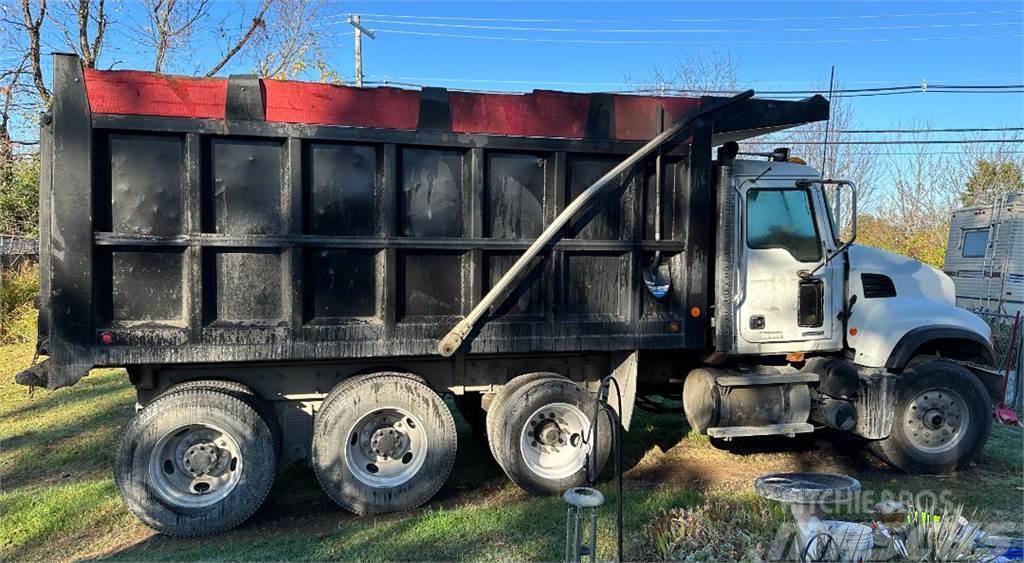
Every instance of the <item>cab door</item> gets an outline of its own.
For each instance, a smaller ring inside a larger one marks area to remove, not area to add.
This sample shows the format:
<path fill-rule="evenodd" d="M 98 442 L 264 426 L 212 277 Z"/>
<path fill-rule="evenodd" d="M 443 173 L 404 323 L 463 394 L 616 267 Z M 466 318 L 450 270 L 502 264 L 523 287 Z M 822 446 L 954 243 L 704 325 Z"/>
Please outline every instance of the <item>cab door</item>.
<path fill-rule="evenodd" d="M 833 340 L 833 322 L 837 312 L 833 292 L 838 286 L 835 265 L 826 262 L 827 248 L 822 234 L 827 228 L 820 211 L 820 194 L 809 187 L 800 187 L 795 180 L 772 179 L 745 183 L 741 250 L 744 254 L 742 272 L 744 290 L 736 318 L 741 339 L 737 346 L 750 352 L 797 351 L 830 348 Z M 775 349 L 770 343 L 804 343 L 792 344 Z"/>

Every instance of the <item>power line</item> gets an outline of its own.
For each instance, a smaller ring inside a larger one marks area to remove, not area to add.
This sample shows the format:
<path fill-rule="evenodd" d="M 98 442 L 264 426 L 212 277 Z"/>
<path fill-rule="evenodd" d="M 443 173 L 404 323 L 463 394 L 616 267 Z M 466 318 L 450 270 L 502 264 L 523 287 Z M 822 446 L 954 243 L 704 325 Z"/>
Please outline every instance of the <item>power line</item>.
<path fill-rule="evenodd" d="M 374 29 L 374 32 L 425 37 L 541 43 L 601 45 L 701 45 L 711 43 L 750 44 L 778 44 L 811 45 L 865 43 L 925 42 L 938 41 L 960 41 L 1017 38 L 1024 37 L 1024 34 L 929 37 L 906 37 L 884 38 L 792 40 L 783 39 L 748 40 L 724 39 L 689 40 L 614 40 L 592 39 L 567 39 L 500 36 L 446 33 L 391 29 Z"/>
<path fill-rule="evenodd" d="M 380 84 L 398 81 L 405 81 L 411 84 L 418 84 L 430 82 L 454 82 L 488 84 L 530 85 L 571 86 L 609 86 L 618 87 L 623 85 L 623 81 L 579 81 L 523 79 L 504 79 L 482 78 L 405 76 L 372 75 Z M 971 82 L 989 82 L 997 80 L 1010 80 L 1024 84 L 1024 78 L 1018 77 L 1006 78 L 996 78 L 956 79 L 948 82 L 953 84 Z M 906 81 L 884 80 L 857 80 L 853 81 L 844 81 L 845 84 L 901 84 Z M 803 84 L 806 82 L 788 81 L 758 81 L 751 83 L 763 85 Z M 916 85 L 900 86 L 886 86 L 880 88 L 898 88 L 919 89 L 930 82 L 924 81 Z M 816 93 L 821 91 L 808 89 L 792 91 L 798 93 Z M 971 88 L 975 86 L 963 84 L 955 87 L 964 88 Z M 644 91 L 645 89 L 638 88 L 630 91 Z M 981 85 L 1004 87 L 1008 85 Z M 655 88 L 648 88 L 647 90 L 662 90 Z"/>
<path fill-rule="evenodd" d="M 891 92 L 905 92 L 954 91 L 998 91 L 1024 88 L 1024 84 L 967 85 L 947 84 L 929 85 L 925 82 L 918 84 L 866 88 L 842 89 L 834 90 L 834 93 L 849 94 Z M 787 94 L 812 94 L 825 93 L 825 90 L 811 89 L 813 90 L 757 90 L 758 94 L 782 95 Z M 700 93 L 707 94 L 734 94 L 739 91 L 729 90 L 701 90 Z M 679 92 L 696 92 L 692 90 L 671 88 L 662 89 L 652 88 L 637 89 L 637 91 L 653 90 Z"/>
<path fill-rule="evenodd" d="M 937 128 L 915 129 L 867 129 L 855 130 L 851 129 L 841 130 L 830 130 L 830 133 L 855 134 L 905 134 L 928 133 L 957 133 L 980 132 L 997 132 L 1024 131 L 1024 127 L 993 127 L 991 128 Z M 824 131 L 812 130 L 805 130 L 802 132 L 811 133 L 819 133 Z"/>
<path fill-rule="evenodd" d="M 985 11 L 971 10 L 969 11 L 886 14 L 865 14 L 822 16 L 741 17 L 737 18 L 682 18 L 636 19 L 625 21 L 661 23 L 709 23 L 732 22 L 769 22 L 792 21 L 830 21 L 843 20 L 911 18 L 966 16 L 974 16 L 1024 13 L 1024 10 L 993 10 Z M 621 23 L 624 19 L 561 19 L 537 18 L 479 17 L 391 14 L 362 14 L 368 18 L 379 18 L 423 20 L 530 23 Z"/>
<path fill-rule="evenodd" d="M 991 143 L 995 144 L 1008 143 L 1024 143 L 1024 139 L 974 139 L 952 140 L 929 140 L 883 140 L 877 141 L 873 140 L 869 141 L 829 141 L 829 145 L 913 145 L 936 144 L 974 144 Z M 773 145 L 784 144 L 788 142 L 795 145 L 820 145 L 824 143 L 823 141 L 796 141 L 791 139 L 787 141 L 742 141 L 746 144 Z"/>
<path fill-rule="evenodd" d="M 879 153 L 856 153 L 860 156 L 871 156 L 875 157 L 886 156 L 975 156 L 963 152 L 941 151 L 935 152 L 901 152 Z M 1001 151 L 993 156 L 1017 154 L 1024 154 L 1024 151 Z"/>
<path fill-rule="evenodd" d="M 1024 93 L 1024 84 L 970 85 L 929 85 L 923 83 L 917 85 L 835 90 L 834 97 L 861 97 L 885 95 L 923 94 L 927 93 L 978 94 L 1011 94 Z M 696 95 L 730 95 L 738 92 L 731 90 L 690 90 L 667 87 L 650 87 L 607 91 L 603 93 L 673 95 L 677 96 Z M 367 81 L 371 84 L 416 87 L 426 87 L 428 82 L 466 82 L 489 83 L 491 80 L 469 79 L 452 79 L 436 77 L 395 77 L 394 80 Z M 823 90 L 758 90 L 756 94 L 792 100 L 794 95 L 804 95 L 823 94 Z M 514 81 L 507 80 L 498 82 L 520 84 L 541 84 L 569 86 L 603 84 L 607 85 L 613 83 L 588 83 L 547 81 Z M 459 89 L 472 92 L 481 90 Z M 418 82 L 404 81 L 412 79 Z"/>
<path fill-rule="evenodd" d="M 367 18 L 367 22 L 383 24 L 427 27 L 499 31 L 521 31 L 551 33 L 587 33 L 626 34 L 672 33 L 678 34 L 727 33 L 757 33 L 761 32 L 812 33 L 850 32 L 897 30 L 946 29 L 1015 26 L 1020 27 L 1023 23 L 1019 21 L 989 22 L 976 22 L 945 24 L 909 24 L 889 26 L 869 26 L 826 28 L 784 28 L 780 29 L 730 28 L 707 29 L 695 28 L 686 29 L 616 28 L 561 28 L 526 26 L 510 26 L 404 21 L 392 19 L 375 19 Z"/>

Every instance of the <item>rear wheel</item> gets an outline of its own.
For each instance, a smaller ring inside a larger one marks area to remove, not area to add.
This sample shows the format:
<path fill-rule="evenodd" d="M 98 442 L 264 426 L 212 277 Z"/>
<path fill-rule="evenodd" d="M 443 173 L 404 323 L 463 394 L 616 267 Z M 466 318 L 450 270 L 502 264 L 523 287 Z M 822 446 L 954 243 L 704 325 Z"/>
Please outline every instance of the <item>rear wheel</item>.
<path fill-rule="evenodd" d="M 592 394 L 570 381 L 560 378 L 539 378 L 522 386 L 506 399 L 500 419 L 495 419 L 496 427 L 491 447 L 497 461 L 510 479 L 526 490 L 538 494 L 557 494 L 586 482 L 588 458 L 595 456 L 597 473 L 602 469 L 609 455 L 611 439 L 611 427 L 607 416 L 597 412 Z M 592 430 L 595 415 L 597 418 L 597 436 L 595 440 Z"/>
<path fill-rule="evenodd" d="M 871 449 L 889 463 L 907 472 L 928 474 L 943 473 L 966 467 L 977 457 L 991 432 L 992 424 L 991 404 L 985 388 L 967 369 L 951 361 L 934 360 L 915 364 L 906 370 L 893 418 L 892 428 L 888 437 L 871 443 Z"/>
<path fill-rule="evenodd" d="M 507 399 L 524 386 L 536 381 L 549 379 L 569 381 L 566 378 L 556 373 L 548 372 L 534 372 L 520 375 L 512 379 L 499 389 L 490 404 L 489 408 L 486 412 L 486 432 L 488 443 L 494 444 L 500 423 L 506 418 L 505 409 Z M 491 449 L 493 454 L 494 446 L 492 445 Z"/>
<path fill-rule="evenodd" d="M 324 401 L 324 406 L 315 417 L 312 456 L 313 468 L 323 489 L 337 504 L 357 514 L 378 514 L 415 508 L 428 500 L 441 488 L 453 468 L 457 445 L 454 418 L 441 397 L 422 381 L 397 374 L 372 374 L 354 377 L 339 384 Z"/>
<path fill-rule="evenodd" d="M 209 389 L 229 394 L 249 404 L 261 417 L 270 429 L 274 439 L 275 451 L 280 452 L 282 444 L 282 434 L 273 407 L 267 401 L 248 386 L 237 381 L 218 379 L 197 379 L 175 384 L 161 395 L 188 390 L 201 389 Z"/>
<path fill-rule="evenodd" d="M 160 396 L 139 413 L 127 426 L 122 437 L 115 466 L 115 481 L 128 509 L 147 525 L 161 533 L 177 536 L 194 536 L 218 533 L 239 525 L 255 512 L 269 493 L 275 476 L 276 453 L 270 428 L 250 404 L 227 393 L 205 388 L 181 390 Z"/>

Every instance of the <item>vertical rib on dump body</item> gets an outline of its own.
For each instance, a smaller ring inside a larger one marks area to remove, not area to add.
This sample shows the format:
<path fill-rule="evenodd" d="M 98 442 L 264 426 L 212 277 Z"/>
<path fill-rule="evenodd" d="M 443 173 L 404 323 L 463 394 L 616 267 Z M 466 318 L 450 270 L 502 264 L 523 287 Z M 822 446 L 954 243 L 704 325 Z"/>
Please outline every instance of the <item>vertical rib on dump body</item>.
<path fill-rule="evenodd" d="M 43 135 L 42 230 L 43 298 L 40 327 L 50 357 L 49 387 L 72 384 L 92 366 L 435 356 L 437 340 L 468 311 L 567 203 L 659 131 L 659 111 L 667 124 L 694 112 L 710 99 L 534 91 L 530 94 L 483 94 L 430 89 L 360 88 L 251 78 L 195 79 L 129 71 L 83 70 L 77 57 L 55 57 L 55 102 Z M 547 248 L 528 275 L 466 342 L 463 353 L 487 354 L 705 348 L 708 337 L 713 238 L 712 146 L 824 118 L 828 103 L 817 97 L 799 102 L 749 100 L 723 114 L 701 119 L 681 141 L 663 151 L 660 172 L 652 158 L 619 177 L 616 185 Z M 660 300 L 645 291 L 640 269 L 657 251 L 670 265 L 672 291 Z"/>

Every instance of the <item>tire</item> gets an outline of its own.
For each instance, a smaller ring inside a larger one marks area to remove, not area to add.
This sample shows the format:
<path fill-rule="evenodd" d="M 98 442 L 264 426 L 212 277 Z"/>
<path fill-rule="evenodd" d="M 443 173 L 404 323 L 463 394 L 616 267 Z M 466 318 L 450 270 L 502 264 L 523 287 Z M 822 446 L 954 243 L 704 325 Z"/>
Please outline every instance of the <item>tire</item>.
<path fill-rule="evenodd" d="M 568 379 L 556 373 L 546 372 L 536 372 L 519 375 L 510 380 L 497 391 L 486 413 L 485 423 L 487 440 L 489 445 L 495 443 L 500 421 L 505 418 L 504 409 L 506 399 L 524 386 L 538 380 L 547 379 L 558 379 L 568 381 Z M 497 455 L 494 451 L 494 447 L 490 446 L 493 455 L 497 460 Z"/>
<path fill-rule="evenodd" d="M 499 465 L 510 479 L 526 491 L 536 494 L 560 494 L 570 488 L 583 484 L 587 477 L 587 452 L 592 450 L 587 443 L 596 411 L 594 396 L 590 392 L 568 380 L 560 378 L 540 378 L 523 385 L 505 400 L 500 419 L 494 419 L 497 426 L 491 448 Z M 608 459 L 611 442 L 611 427 L 608 417 L 602 414 L 598 419 L 596 466 L 598 474 Z M 543 429 L 546 436 L 543 440 L 537 436 Z"/>
<path fill-rule="evenodd" d="M 269 427 L 274 438 L 275 451 L 280 453 L 283 442 L 282 432 L 277 421 L 276 413 L 270 403 L 248 386 L 237 381 L 217 379 L 200 379 L 187 381 L 173 385 L 160 396 L 180 391 L 198 389 L 209 389 L 226 393 L 246 402 L 257 411 Z"/>
<path fill-rule="evenodd" d="M 115 462 L 115 482 L 128 509 L 148 526 L 163 534 L 182 537 L 214 534 L 234 528 L 250 517 L 264 501 L 271 489 L 276 471 L 276 454 L 270 429 L 264 419 L 249 403 L 229 393 L 206 388 L 194 388 L 161 395 L 140 412 L 125 428 Z"/>
<path fill-rule="evenodd" d="M 931 474 L 947 473 L 967 466 L 978 456 L 992 429 L 992 406 L 986 390 L 972 373 L 957 363 L 941 360 L 915 364 L 904 372 L 904 379 L 901 383 L 890 434 L 887 438 L 872 442 L 869 448 L 877 455 L 892 465 L 908 473 Z"/>
<path fill-rule="evenodd" d="M 401 372 L 383 371 L 385 372 L 375 372 L 367 374 L 360 374 L 352 375 L 338 382 L 324 398 L 316 412 L 324 410 L 328 405 L 332 401 L 338 396 L 343 394 L 347 386 L 359 382 L 361 377 L 371 376 L 390 376 L 407 378 L 421 383 L 427 385 L 426 380 L 419 376 L 411 373 Z"/>
<path fill-rule="evenodd" d="M 368 374 L 343 381 L 328 395 L 314 420 L 312 462 L 315 474 L 325 492 L 341 507 L 360 515 L 388 513 L 416 508 L 431 499 L 444 484 L 453 467 L 457 450 L 457 436 L 453 416 L 442 398 L 421 380 L 401 374 Z"/>

